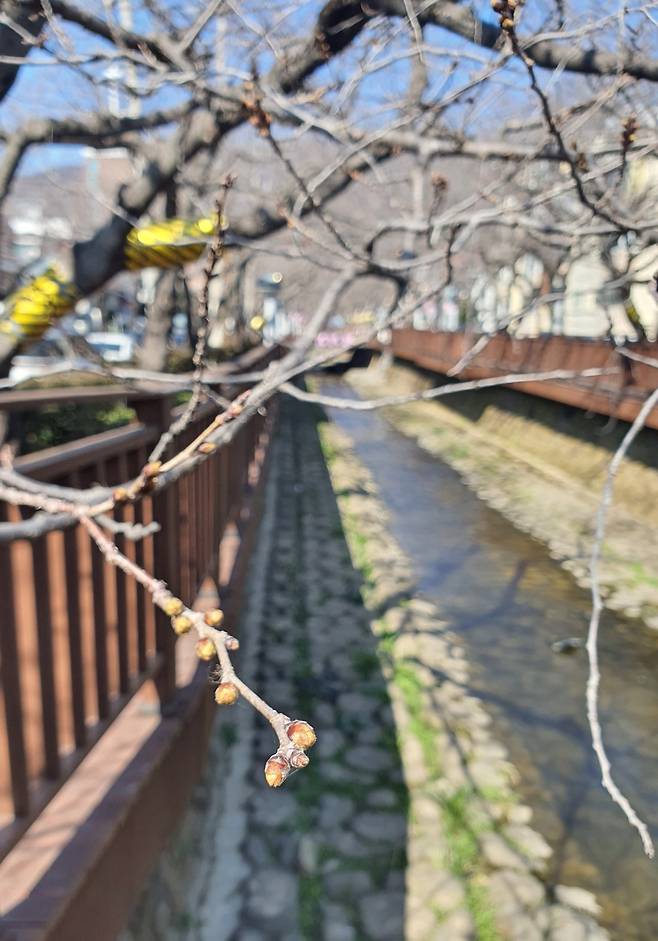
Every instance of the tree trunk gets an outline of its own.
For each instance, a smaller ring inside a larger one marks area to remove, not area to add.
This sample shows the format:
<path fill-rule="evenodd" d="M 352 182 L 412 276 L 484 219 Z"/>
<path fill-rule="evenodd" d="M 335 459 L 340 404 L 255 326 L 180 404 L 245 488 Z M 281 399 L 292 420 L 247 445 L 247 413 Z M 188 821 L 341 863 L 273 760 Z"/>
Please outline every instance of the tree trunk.
<path fill-rule="evenodd" d="M 175 308 L 175 287 L 176 271 L 164 271 L 159 277 L 155 287 L 154 298 L 147 315 L 143 344 L 140 355 L 140 364 L 143 369 L 158 371 L 163 371 L 166 365 L 168 342 L 168 337 Z"/>
<path fill-rule="evenodd" d="M 218 272 L 219 283 L 212 291 L 213 301 L 211 305 L 210 348 L 218 352 L 228 344 L 232 348 L 240 349 L 243 345 L 246 328 L 244 306 L 244 279 L 249 257 L 243 248 L 232 248 L 221 260 Z M 231 339 L 227 338 L 226 327 L 228 322 L 231 326 Z"/>

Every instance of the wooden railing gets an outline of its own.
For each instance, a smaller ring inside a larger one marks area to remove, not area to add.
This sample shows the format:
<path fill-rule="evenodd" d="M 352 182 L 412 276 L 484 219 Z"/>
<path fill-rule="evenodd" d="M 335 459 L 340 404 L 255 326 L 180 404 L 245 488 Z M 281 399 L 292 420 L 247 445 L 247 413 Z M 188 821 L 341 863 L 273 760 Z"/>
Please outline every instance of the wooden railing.
<path fill-rule="evenodd" d="M 545 336 L 534 338 L 518 338 L 502 333 L 490 337 L 482 349 L 473 356 L 468 354 L 482 336 L 463 332 L 428 331 L 405 328 L 392 330 L 389 348 L 397 358 L 410 361 L 421 367 L 444 375 L 467 356 L 467 364 L 460 372 L 459 379 L 477 379 L 494 377 L 512 373 L 538 373 L 556 370 L 581 371 L 589 369 L 611 370 L 609 375 L 550 381 L 525 381 L 518 384 L 518 389 L 527 393 L 631 422 L 636 417 L 646 398 L 655 387 L 657 374 L 654 366 L 622 357 L 609 340 L 558 336 Z M 658 361 L 658 343 L 632 343 L 628 349 L 654 361 Z M 648 427 L 658 428 L 658 410 L 654 410 L 646 422 Z"/>
<path fill-rule="evenodd" d="M 106 564 L 83 528 L 75 527 L 0 545 L 0 859 L 11 848 L 141 686 L 153 680 L 163 712 L 176 693 L 175 636 L 167 619 L 154 609 L 143 589 L 121 572 Z M 263 433 L 265 419 L 257 414 L 217 453 L 158 494 L 117 510 L 116 519 L 147 524 L 157 519 L 161 530 L 135 542 L 118 534 L 115 540 L 120 550 L 169 584 L 171 589 L 191 604 L 205 578 L 219 585 L 222 544 L 239 539 L 240 517 L 249 474 Z M 138 421 L 128 426 L 19 459 L 16 468 L 34 478 L 67 486 L 114 485 L 135 476 L 145 463 L 153 445 L 175 415 L 169 394 L 134 400 Z M 176 443 L 177 448 L 187 444 L 202 430 L 212 409 L 201 410 Z M 0 502 L 0 521 L 21 521 L 19 509 Z M 223 393 L 233 395 L 239 390 L 230 385 Z M 252 369 L 266 363 L 251 359 Z"/>

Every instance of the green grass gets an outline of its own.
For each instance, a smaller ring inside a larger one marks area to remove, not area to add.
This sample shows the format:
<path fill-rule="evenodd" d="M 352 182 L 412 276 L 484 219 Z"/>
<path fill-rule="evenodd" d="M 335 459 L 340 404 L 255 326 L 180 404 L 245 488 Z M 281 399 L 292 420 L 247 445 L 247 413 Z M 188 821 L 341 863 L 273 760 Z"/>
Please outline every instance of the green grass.
<path fill-rule="evenodd" d="M 649 574 L 643 564 L 639 562 L 634 562 L 628 566 L 634 584 L 645 584 L 654 587 L 658 587 L 658 578 Z"/>
<path fill-rule="evenodd" d="M 434 730 L 428 725 L 424 718 L 425 707 L 423 692 L 423 686 L 416 672 L 408 662 L 401 661 L 393 664 L 393 678 L 396 685 L 402 694 L 410 717 L 410 730 L 421 746 L 426 766 L 432 777 L 437 778 L 441 773 L 440 763 Z"/>
<path fill-rule="evenodd" d="M 475 825 L 471 805 L 473 790 L 461 789 L 450 796 L 439 800 L 443 818 L 448 849 L 447 857 L 450 870 L 464 885 L 467 905 L 475 923 L 477 941 L 501 941 L 495 925 L 495 920 L 486 889 L 472 881 L 477 873 L 480 853 L 477 835 L 484 827 Z M 426 765 L 432 777 L 438 778 L 441 773 L 439 752 L 434 729 L 424 720 L 424 703 L 423 686 L 416 672 L 411 665 L 402 661 L 394 665 L 394 681 L 402 693 L 410 718 L 410 730 L 420 744 Z"/>
<path fill-rule="evenodd" d="M 322 897 L 322 884 L 319 876 L 312 874 L 300 874 L 298 882 L 299 921 L 302 937 L 308 941 L 314 941 L 317 937 L 317 929 L 320 922 L 320 904 Z"/>
<path fill-rule="evenodd" d="M 455 444 L 456 445 L 451 445 L 446 448 L 444 453 L 447 458 L 455 460 L 461 460 L 469 457 L 471 452 L 470 449 L 463 446 Z"/>

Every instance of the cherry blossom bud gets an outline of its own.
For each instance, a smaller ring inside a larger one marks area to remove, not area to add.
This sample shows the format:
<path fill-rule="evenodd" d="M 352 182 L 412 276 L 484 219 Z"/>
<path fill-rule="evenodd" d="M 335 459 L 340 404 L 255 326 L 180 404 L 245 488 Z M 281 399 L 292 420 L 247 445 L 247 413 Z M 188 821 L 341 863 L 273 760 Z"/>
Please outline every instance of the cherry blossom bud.
<path fill-rule="evenodd" d="M 279 787 L 283 784 L 290 771 L 290 765 L 286 758 L 279 754 L 275 754 L 266 761 L 264 772 L 266 781 L 269 786 L 274 788 Z"/>
<path fill-rule="evenodd" d="M 127 489 L 122 487 L 118 487 L 113 493 L 113 500 L 115 504 L 119 504 L 127 502 L 129 498 L 129 493 Z"/>
<path fill-rule="evenodd" d="M 198 657 L 205 661 L 211 661 L 216 655 L 216 651 L 214 643 L 208 638 L 203 638 L 197 642 L 195 649 Z"/>
<path fill-rule="evenodd" d="M 165 601 L 163 607 L 164 612 L 170 617 L 174 617 L 183 613 L 185 607 L 183 603 L 179 598 L 172 596 Z"/>
<path fill-rule="evenodd" d="M 203 454 L 212 454 L 217 450 L 216 445 L 211 442 L 205 441 L 198 446 L 198 451 Z"/>
<path fill-rule="evenodd" d="M 212 627 L 218 628 L 224 620 L 224 615 L 221 609 L 216 608 L 208 611 L 205 613 L 204 618 L 205 623 Z"/>
<path fill-rule="evenodd" d="M 239 696 L 238 690 L 234 683 L 230 682 L 224 682 L 219 684 L 215 691 L 215 700 L 218 705 L 232 705 L 238 700 Z"/>
<path fill-rule="evenodd" d="M 172 626 L 176 634 L 180 636 L 189 632 L 192 626 L 192 622 L 188 616 L 182 614 L 172 619 Z"/>
<path fill-rule="evenodd" d="M 308 765 L 310 760 L 306 754 L 302 751 L 298 751 L 293 753 L 290 758 L 290 763 L 292 767 L 296 769 L 300 769 L 304 768 Z"/>
<path fill-rule="evenodd" d="M 504 30 L 509 31 L 514 28 L 514 21 L 508 17 L 504 17 L 501 22 L 501 28 Z"/>
<path fill-rule="evenodd" d="M 302 720 L 295 720 L 288 725 L 286 731 L 288 736 L 293 743 L 299 748 L 305 750 L 313 746 L 317 739 L 314 729 L 310 724 Z"/>
<path fill-rule="evenodd" d="M 232 651 L 237 651 L 240 646 L 239 640 L 230 635 L 226 637 L 225 644 L 227 650 Z"/>
<path fill-rule="evenodd" d="M 143 475 L 146 479 L 150 479 L 156 477 L 160 471 L 162 464 L 159 460 L 147 463 L 143 469 Z"/>

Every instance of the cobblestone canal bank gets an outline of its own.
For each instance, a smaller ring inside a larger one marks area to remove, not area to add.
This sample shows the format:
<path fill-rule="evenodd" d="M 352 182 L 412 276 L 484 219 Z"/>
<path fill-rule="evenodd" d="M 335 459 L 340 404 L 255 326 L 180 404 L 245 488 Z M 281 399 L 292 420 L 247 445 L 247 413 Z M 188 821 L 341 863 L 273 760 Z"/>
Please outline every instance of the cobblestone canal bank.
<path fill-rule="evenodd" d="M 343 433 L 325 423 L 317 434 L 315 410 L 287 402 L 283 410 L 267 493 L 267 507 L 250 576 L 249 604 L 242 626 L 241 674 L 273 705 L 312 722 L 319 735 L 309 768 L 294 775 L 281 790 L 267 790 L 261 768 L 272 749 L 272 734 L 247 706 L 239 704 L 217 717 L 208 768 L 184 824 L 162 860 L 123 941 L 182 939 L 189 941 L 483 941 L 598 941 L 608 936 L 595 922 L 596 902 L 592 894 L 573 887 L 548 886 L 542 878 L 551 849 L 531 824 L 531 812 L 514 794 L 517 775 L 504 746 L 493 737 L 490 718 L 480 701 L 468 692 L 469 668 L 461 641 L 446 628 L 435 605 L 418 597 L 409 563 L 387 529 L 386 512 L 363 465 L 356 460 Z"/>

